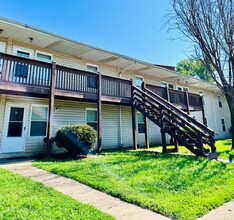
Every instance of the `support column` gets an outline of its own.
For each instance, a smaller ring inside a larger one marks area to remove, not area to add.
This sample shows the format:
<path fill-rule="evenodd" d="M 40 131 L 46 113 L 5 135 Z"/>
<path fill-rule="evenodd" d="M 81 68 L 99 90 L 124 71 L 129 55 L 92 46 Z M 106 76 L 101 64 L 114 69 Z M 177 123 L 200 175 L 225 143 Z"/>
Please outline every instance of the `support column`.
<path fill-rule="evenodd" d="M 161 105 L 160 107 L 160 115 L 161 127 L 161 131 L 162 145 L 163 149 L 162 151 L 163 153 L 167 153 L 166 138 L 166 134 L 164 130 L 164 126 L 163 115 L 163 110 Z"/>
<path fill-rule="evenodd" d="M 49 113 L 48 124 L 47 139 L 47 143 L 45 153 L 46 158 L 51 156 L 52 146 L 51 140 L 53 136 L 52 131 L 53 126 L 54 108 L 54 99 L 55 81 L 55 77 L 56 63 L 54 62 L 52 62 L 51 76 L 50 79 L 50 89 L 49 106 Z"/>
<path fill-rule="evenodd" d="M 98 133 L 97 135 L 98 141 L 97 145 L 98 149 L 98 154 L 101 154 L 102 144 L 102 115 L 101 117 L 102 113 L 102 104 L 101 100 L 102 84 L 102 80 L 101 73 L 99 73 L 98 78 L 98 97 L 97 101 L 98 100 L 97 106 L 98 120 L 97 118 L 98 126 Z"/>
<path fill-rule="evenodd" d="M 186 102 L 187 114 L 190 115 L 190 108 L 189 105 L 190 107 L 189 100 L 188 93 L 186 90 L 185 94 Z"/>
<path fill-rule="evenodd" d="M 203 124 L 207 126 L 207 121 L 205 115 L 204 102 L 204 98 L 205 97 L 201 96 L 201 102 L 202 112 Z"/>
<path fill-rule="evenodd" d="M 144 119 L 145 131 L 145 142 L 146 148 L 149 148 L 149 142 L 148 127 L 148 121 L 146 117 L 144 115 Z"/>
<path fill-rule="evenodd" d="M 146 116 L 144 116 L 144 120 L 145 132 L 145 144 L 146 148 L 149 148 L 149 142 L 148 127 L 148 121 Z M 142 89 L 145 93 L 145 86 L 146 88 L 145 82 L 142 82 Z"/>
<path fill-rule="evenodd" d="M 132 80 L 131 91 L 131 107 L 132 121 L 132 125 L 133 141 L 133 146 L 136 151 L 137 147 L 137 139 L 136 124 L 136 111 L 134 105 L 134 99 L 133 94 L 134 90 L 133 87 L 133 82 Z"/>

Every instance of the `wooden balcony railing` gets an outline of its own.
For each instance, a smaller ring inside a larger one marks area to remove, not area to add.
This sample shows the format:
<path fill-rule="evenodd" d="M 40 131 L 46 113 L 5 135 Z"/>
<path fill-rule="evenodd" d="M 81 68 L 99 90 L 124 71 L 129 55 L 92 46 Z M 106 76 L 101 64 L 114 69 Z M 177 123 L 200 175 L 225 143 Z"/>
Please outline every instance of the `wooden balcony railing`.
<path fill-rule="evenodd" d="M 3 53 L 0 53 L 0 81 L 8 86 L 4 88 L 12 88 L 9 90 L 13 90 L 17 88 L 21 85 L 21 91 L 26 91 L 22 88 L 24 85 L 26 89 L 30 87 L 32 89 L 25 90 L 32 93 L 36 92 L 47 94 L 51 85 L 52 64 L 39 61 L 16 56 L 11 55 Z M 57 64 L 54 72 L 55 76 L 55 94 L 60 96 L 66 93 L 72 94 L 72 97 L 76 97 L 77 94 L 85 94 L 84 98 L 97 99 L 98 89 L 98 74 L 89 72 L 66 67 Z M 130 103 L 131 99 L 131 82 L 132 81 L 103 75 L 101 76 L 102 92 L 103 96 L 115 98 L 115 101 L 119 101 L 119 99 L 125 99 L 125 103 Z"/>
<path fill-rule="evenodd" d="M 6 90 L 41 94 L 48 95 L 51 84 L 51 73 L 55 74 L 55 81 L 54 85 L 55 91 L 55 95 L 62 96 L 69 96 L 97 100 L 98 90 L 98 74 L 66 67 L 59 65 L 55 65 L 55 69 L 53 73 L 52 63 L 48 63 L 7 54 L 3 53 L 0 53 L 0 76 L 1 86 L 0 90 Z M 101 75 L 101 94 L 104 100 L 117 102 L 121 103 L 121 99 L 126 104 L 131 104 L 131 80 L 127 80 L 104 75 Z M 186 92 L 174 90 L 152 85 L 147 85 L 147 88 L 161 97 L 169 101 L 180 109 L 187 110 L 187 103 L 189 103 L 189 110 L 201 110 L 202 102 L 201 97 L 196 94 L 188 93 L 186 98 Z M 77 96 L 82 93 L 85 96 Z"/>
<path fill-rule="evenodd" d="M 147 84 L 146 87 L 153 92 L 163 98 L 169 101 L 174 105 L 179 108 L 183 110 L 188 111 L 188 105 L 190 111 L 202 111 L 202 98 L 200 95 L 192 93 L 188 93 L 181 91 L 170 89 L 165 88 L 158 86 L 151 85 Z"/>

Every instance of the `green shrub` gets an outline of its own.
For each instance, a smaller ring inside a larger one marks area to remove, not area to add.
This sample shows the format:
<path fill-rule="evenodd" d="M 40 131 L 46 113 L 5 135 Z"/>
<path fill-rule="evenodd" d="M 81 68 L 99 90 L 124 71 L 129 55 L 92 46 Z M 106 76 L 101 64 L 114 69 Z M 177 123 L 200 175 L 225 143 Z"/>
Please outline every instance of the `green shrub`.
<path fill-rule="evenodd" d="M 61 147 L 66 149 L 72 156 L 83 155 L 87 155 L 93 147 L 96 140 L 96 132 L 91 126 L 87 125 L 66 125 L 57 130 L 55 138 L 55 142 L 60 149 Z"/>

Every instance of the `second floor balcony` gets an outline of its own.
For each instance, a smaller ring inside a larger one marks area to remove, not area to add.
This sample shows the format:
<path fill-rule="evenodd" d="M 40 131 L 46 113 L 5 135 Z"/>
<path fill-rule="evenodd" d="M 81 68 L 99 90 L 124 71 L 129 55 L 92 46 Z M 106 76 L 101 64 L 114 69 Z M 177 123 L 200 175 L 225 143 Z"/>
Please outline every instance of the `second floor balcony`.
<path fill-rule="evenodd" d="M 51 88 L 55 89 L 54 90 L 55 97 L 60 98 L 66 98 L 83 100 L 88 101 L 97 101 L 98 97 L 98 93 L 99 83 L 101 83 L 101 98 L 103 102 L 127 105 L 131 105 L 131 90 L 132 80 L 123 79 L 76 69 L 71 68 L 54 64 L 56 63 L 48 63 L 2 53 L 0 53 L 0 93 L 5 94 L 26 95 L 44 97 L 49 97 Z M 197 94 L 184 92 L 165 88 L 153 85 L 146 84 L 146 87 L 158 95 L 167 100 L 179 108 L 185 111 L 197 111 L 202 111 L 202 98 Z M 52 77 L 54 77 L 54 83 L 52 86 L 51 81 Z"/>

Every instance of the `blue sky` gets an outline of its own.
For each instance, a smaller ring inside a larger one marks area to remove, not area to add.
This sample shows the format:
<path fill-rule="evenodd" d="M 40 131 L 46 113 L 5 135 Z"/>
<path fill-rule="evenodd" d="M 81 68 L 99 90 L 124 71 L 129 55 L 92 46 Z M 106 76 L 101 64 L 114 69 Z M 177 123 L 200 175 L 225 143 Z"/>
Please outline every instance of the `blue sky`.
<path fill-rule="evenodd" d="M 163 23 L 162 18 L 172 9 L 168 0 L 56 0 L 1 0 L 0 9 L 0 16 L 14 20 L 70 38 L 81 42 L 138 59 L 156 64 L 175 65 L 181 60 L 188 57 L 192 47 L 192 43 L 177 39 L 181 36 L 176 30 L 168 33 L 166 29 L 162 29 Z"/>

